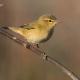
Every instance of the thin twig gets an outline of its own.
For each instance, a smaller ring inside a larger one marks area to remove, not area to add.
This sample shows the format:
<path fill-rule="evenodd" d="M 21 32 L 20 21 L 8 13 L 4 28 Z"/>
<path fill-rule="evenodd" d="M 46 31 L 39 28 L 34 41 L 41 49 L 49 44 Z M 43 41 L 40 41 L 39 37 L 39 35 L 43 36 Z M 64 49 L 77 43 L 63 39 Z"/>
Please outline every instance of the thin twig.
<path fill-rule="evenodd" d="M 44 50 L 43 52 L 40 48 L 29 46 L 31 47 L 25 47 L 31 50 L 33 52 L 40 56 L 42 56 L 42 58 L 50 63 L 54 64 L 60 68 L 61 70 L 62 68 L 62 71 L 68 75 L 72 80 L 80 80 L 77 75 L 72 72 L 72 71 L 67 68 L 62 64 L 58 61 L 46 54 L 45 54 Z M 29 43 L 22 40 L 18 38 L 10 33 L 5 29 L 4 28 L 0 28 L 0 33 L 5 36 L 11 39 L 12 40 L 13 40 L 19 44 L 24 46 L 24 47 L 28 45 Z"/>

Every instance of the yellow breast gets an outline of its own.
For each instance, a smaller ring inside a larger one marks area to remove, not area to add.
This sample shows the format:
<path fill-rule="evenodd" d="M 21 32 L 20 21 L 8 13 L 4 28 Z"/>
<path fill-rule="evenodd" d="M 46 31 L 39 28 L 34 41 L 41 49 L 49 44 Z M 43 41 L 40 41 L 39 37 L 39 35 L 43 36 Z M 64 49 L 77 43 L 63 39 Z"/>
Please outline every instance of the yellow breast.
<path fill-rule="evenodd" d="M 28 42 L 35 43 L 39 43 L 39 42 L 47 37 L 48 33 L 49 32 L 45 31 L 40 30 L 42 31 L 35 29 L 31 29 L 33 30 L 27 30 L 25 34 L 24 32 L 23 35 L 27 40 Z"/>

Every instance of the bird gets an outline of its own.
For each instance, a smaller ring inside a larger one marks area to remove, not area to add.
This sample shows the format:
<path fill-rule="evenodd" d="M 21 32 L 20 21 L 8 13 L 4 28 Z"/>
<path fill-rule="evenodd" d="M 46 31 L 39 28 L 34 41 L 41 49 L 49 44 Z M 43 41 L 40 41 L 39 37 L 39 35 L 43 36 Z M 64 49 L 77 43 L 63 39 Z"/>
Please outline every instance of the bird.
<path fill-rule="evenodd" d="M 28 42 L 32 44 L 36 44 L 36 45 L 40 43 L 48 41 L 51 37 L 54 31 L 54 29 L 57 23 L 58 23 L 57 19 L 54 15 L 50 14 L 46 15 L 43 15 L 38 18 L 34 21 L 28 24 L 25 24 L 18 27 L 13 27 L 15 26 L 11 27 L 8 27 L 8 29 L 19 34 L 24 37 L 27 41 Z"/>

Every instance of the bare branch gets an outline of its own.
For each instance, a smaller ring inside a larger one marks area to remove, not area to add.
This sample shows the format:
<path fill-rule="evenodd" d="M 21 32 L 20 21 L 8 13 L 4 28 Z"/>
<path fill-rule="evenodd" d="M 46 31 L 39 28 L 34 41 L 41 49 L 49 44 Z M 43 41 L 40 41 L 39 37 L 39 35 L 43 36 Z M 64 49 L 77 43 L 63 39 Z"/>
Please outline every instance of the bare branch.
<path fill-rule="evenodd" d="M 62 71 L 68 75 L 72 80 L 80 80 L 77 75 L 72 72 L 72 71 L 67 68 L 62 64 L 58 61 L 46 54 L 45 53 L 44 51 L 43 51 L 39 48 L 31 46 L 29 43 L 25 41 L 18 38 L 10 33 L 9 32 L 9 31 L 3 28 L 0 28 L 0 33 L 5 36 L 11 39 L 12 40 L 13 40 L 19 44 L 24 46 L 25 47 L 29 49 L 36 54 L 40 56 L 42 56 L 42 58 L 50 63 L 54 64 L 60 68 L 61 70 L 62 68 Z M 28 46 L 29 44 L 30 46 Z"/>

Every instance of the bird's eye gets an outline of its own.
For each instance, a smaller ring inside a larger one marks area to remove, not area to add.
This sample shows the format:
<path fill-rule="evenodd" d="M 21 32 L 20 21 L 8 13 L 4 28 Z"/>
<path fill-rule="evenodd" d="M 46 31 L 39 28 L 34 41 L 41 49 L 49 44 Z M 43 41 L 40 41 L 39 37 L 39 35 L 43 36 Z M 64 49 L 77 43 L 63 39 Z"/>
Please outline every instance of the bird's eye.
<path fill-rule="evenodd" d="M 49 22 L 52 22 L 52 20 L 49 20 Z"/>

